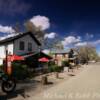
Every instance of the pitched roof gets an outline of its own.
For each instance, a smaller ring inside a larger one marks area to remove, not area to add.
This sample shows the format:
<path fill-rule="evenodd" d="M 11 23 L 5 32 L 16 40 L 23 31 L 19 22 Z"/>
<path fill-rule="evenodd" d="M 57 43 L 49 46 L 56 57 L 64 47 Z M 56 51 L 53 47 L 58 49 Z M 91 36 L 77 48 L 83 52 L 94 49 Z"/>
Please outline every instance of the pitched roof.
<path fill-rule="evenodd" d="M 30 32 L 25 32 L 27 33 L 22 33 L 12 34 L 5 37 L 2 37 L 0 40 L 0 45 L 11 42 L 24 36 L 29 35 L 30 35 L 37 44 L 38 45 L 40 46 L 41 44 L 34 35 L 34 34 Z"/>

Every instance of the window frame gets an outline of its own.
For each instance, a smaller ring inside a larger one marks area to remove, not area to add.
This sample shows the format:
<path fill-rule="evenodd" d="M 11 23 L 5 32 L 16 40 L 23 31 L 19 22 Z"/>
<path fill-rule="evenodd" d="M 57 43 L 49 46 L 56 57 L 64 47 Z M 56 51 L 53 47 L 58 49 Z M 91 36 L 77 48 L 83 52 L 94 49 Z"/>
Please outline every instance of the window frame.
<path fill-rule="evenodd" d="M 28 51 L 30 51 L 31 53 L 32 49 L 32 43 L 30 42 L 28 42 Z"/>
<path fill-rule="evenodd" d="M 24 41 L 20 41 L 19 44 L 19 50 L 24 51 L 25 49 L 25 42 Z"/>

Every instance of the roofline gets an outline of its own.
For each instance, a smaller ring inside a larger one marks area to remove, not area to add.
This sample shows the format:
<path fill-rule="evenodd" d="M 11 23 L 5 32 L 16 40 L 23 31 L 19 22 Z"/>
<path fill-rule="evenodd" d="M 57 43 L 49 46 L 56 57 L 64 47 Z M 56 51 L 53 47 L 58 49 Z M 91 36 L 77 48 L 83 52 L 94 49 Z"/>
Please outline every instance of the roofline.
<path fill-rule="evenodd" d="M 49 55 L 48 55 L 43 52 L 36 52 L 38 53 L 34 53 L 23 55 L 23 58 L 24 56 L 27 60 L 28 57 L 36 56 L 34 55 L 42 54 L 50 59 L 54 59 Z M 39 56 L 39 58 L 40 58 L 40 57 Z"/>
<path fill-rule="evenodd" d="M 36 36 L 31 33 L 33 32 L 28 32 L 30 35 L 40 47 L 41 45 L 41 44 L 37 38 L 35 37 Z"/>
<path fill-rule="evenodd" d="M 68 54 L 68 52 L 64 53 L 52 53 L 55 54 Z"/>
<path fill-rule="evenodd" d="M 8 38 L 0 41 L 0 45 L 2 45 L 8 43 L 9 43 L 18 39 L 29 34 L 37 44 L 39 46 L 41 46 L 41 42 L 40 44 L 39 40 L 37 40 L 37 38 L 31 33 L 33 32 L 26 32 L 22 34 L 14 37 L 15 38 L 11 37 L 13 39 Z M 8 40 L 7 41 L 7 39 L 8 39 Z"/>

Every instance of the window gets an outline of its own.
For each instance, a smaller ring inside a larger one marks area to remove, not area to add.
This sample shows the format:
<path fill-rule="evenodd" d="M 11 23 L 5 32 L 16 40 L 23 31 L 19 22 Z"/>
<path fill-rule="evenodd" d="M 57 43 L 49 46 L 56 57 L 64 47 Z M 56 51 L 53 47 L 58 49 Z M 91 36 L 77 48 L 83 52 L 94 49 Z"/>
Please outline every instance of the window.
<path fill-rule="evenodd" d="M 28 43 L 28 51 L 32 51 L 32 43 Z"/>
<path fill-rule="evenodd" d="M 19 49 L 22 50 L 26 49 L 25 48 L 25 44 L 24 41 L 20 41 L 19 45 Z"/>

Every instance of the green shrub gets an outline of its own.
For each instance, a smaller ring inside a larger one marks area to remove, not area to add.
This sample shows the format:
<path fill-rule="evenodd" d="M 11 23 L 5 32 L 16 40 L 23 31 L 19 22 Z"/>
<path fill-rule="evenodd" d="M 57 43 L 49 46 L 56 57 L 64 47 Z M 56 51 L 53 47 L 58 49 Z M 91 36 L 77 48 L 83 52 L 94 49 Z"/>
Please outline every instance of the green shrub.
<path fill-rule="evenodd" d="M 28 73 L 27 69 L 27 65 L 23 64 L 20 62 L 13 62 L 12 64 L 13 70 L 13 74 L 12 74 L 15 78 L 19 80 L 27 78 L 28 74 L 26 73 Z"/>
<path fill-rule="evenodd" d="M 50 65 L 55 65 L 55 62 L 53 61 L 51 61 L 47 64 Z"/>
<path fill-rule="evenodd" d="M 61 71 L 61 67 L 57 66 L 56 64 L 54 67 L 54 72 L 60 72 Z"/>
<path fill-rule="evenodd" d="M 67 61 L 63 61 L 62 64 L 64 66 L 69 66 L 69 62 Z"/>
<path fill-rule="evenodd" d="M 53 65 L 51 66 L 50 64 L 48 67 L 48 71 L 51 72 L 55 71 L 53 69 Z"/>
<path fill-rule="evenodd" d="M 0 70 L 2 70 L 3 69 L 3 65 L 0 65 Z"/>
<path fill-rule="evenodd" d="M 60 67 L 59 67 L 56 65 L 50 65 L 52 66 L 48 66 L 49 73 L 50 72 L 60 72 Z"/>

